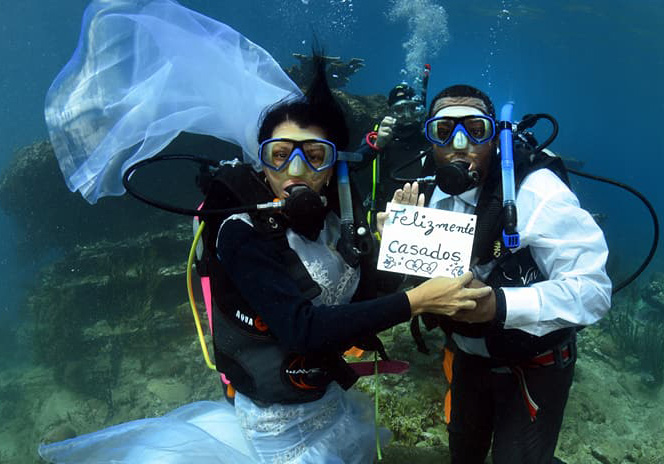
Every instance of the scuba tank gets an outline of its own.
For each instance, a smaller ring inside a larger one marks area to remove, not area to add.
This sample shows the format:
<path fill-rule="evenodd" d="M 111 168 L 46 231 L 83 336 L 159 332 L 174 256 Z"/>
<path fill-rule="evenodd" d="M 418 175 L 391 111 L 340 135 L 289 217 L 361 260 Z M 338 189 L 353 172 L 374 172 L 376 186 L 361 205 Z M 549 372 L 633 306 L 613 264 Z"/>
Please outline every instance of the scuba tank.
<path fill-rule="evenodd" d="M 337 170 L 341 227 L 340 234 L 340 239 L 337 245 L 337 250 L 349 266 L 354 267 L 358 266 L 361 256 L 369 254 L 369 243 L 366 239 L 361 242 L 357 238 L 368 238 L 368 231 L 367 227 L 361 226 L 355 228 L 351 191 L 347 163 L 344 161 L 337 161 Z"/>

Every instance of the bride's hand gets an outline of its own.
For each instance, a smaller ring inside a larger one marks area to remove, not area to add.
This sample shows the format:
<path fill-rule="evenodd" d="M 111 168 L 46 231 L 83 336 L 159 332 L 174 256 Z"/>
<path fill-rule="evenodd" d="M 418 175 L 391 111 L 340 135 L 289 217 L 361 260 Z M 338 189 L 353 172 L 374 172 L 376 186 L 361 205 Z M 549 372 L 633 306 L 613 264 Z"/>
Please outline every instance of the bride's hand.
<path fill-rule="evenodd" d="M 492 288 L 479 281 L 474 281 L 472 272 L 468 272 L 457 278 L 441 277 L 433 278 L 406 292 L 411 306 L 411 314 L 415 316 L 425 312 L 439 315 L 454 316 L 463 311 L 470 311 L 475 310 L 484 298 L 493 294 Z"/>

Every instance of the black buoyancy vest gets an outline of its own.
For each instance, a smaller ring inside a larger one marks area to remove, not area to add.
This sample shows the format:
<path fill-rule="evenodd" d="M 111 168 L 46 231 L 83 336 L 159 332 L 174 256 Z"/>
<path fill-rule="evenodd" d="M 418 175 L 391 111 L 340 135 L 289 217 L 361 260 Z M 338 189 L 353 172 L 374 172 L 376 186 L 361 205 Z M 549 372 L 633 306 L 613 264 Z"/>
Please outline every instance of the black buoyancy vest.
<path fill-rule="evenodd" d="M 217 216 L 208 218 L 211 224 L 203 238 L 207 257 L 206 268 L 210 276 L 213 300 L 213 333 L 215 360 L 218 370 L 224 373 L 235 389 L 260 404 L 311 402 L 323 396 L 329 383 L 334 380 L 347 390 L 359 378 L 346 362 L 340 352 L 318 353 L 314 356 L 287 352 L 279 344 L 259 315 L 246 301 L 232 282 L 226 270 L 222 268 L 212 249 L 216 251 L 216 236 L 223 217 Z M 272 201 L 272 191 L 249 166 L 241 165 L 232 167 L 222 167 L 215 177 L 207 194 L 203 209 L 214 209 L 245 204 L 255 204 Z M 296 282 L 305 298 L 312 299 L 321 293 L 320 287 L 314 282 L 294 250 L 290 248 L 285 234 L 287 226 L 284 216 L 278 213 L 250 213 L 255 230 L 267 236 L 273 242 L 288 273 Z M 361 261 L 361 270 L 366 269 L 366 264 Z"/>
<path fill-rule="evenodd" d="M 537 282 L 543 281 L 544 277 L 527 247 L 513 253 L 504 246 L 502 239 L 503 220 L 502 213 L 502 193 L 499 167 L 494 164 L 500 162 L 495 159 L 491 170 L 493 174 L 486 181 L 481 193 L 475 212 L 477 216 L 477 230 L 473 246 L 472 256 L 482 265 L 495 260 L 495 266 L 484 283 L 494 288 L 505 287 L 525 287 Z M 540 337 L 535 336 L 518 329 L 504 329 L 494 322 L 478 323 L 473 324 L 456 321 L 446 316 L 432 317 L 427 315 L 423 319 L 428 329 L 439 326 L 448 334 L 453 332 L 469 337 L 485 337 L 488 352 L 494 360 L 508 362 L 517 362 L 529 359 L 570 339 L 577 328 L 563 328 Z M 567 171 L 561 159 L 542 152 L 534 153 L 524 144 L 516 143 L 514 152 L 515 174 L 515 186 L 517 190 L 526 176 L 539 169 L 548 168 L 569 185 Z"/>

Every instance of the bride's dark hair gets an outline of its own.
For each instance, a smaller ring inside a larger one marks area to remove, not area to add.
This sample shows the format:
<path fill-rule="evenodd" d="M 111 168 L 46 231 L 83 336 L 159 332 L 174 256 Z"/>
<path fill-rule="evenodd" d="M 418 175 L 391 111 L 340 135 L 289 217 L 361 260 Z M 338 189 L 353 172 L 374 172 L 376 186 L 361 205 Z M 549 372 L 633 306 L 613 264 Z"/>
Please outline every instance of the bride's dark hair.
<path fill-rule="evenodd" d="M 258 142 L 261 143 L 270 138 L 275 128 L 280 124 L 286 121 L 292 121 L 301 127 L 316 126 L 323 130 L 327 139 L 335 144 L 338 150 L 345 150 L 349 143 L 349 133 L 343 110 L 331 91 L 327 81 L 326 72 L 326 63 L 321 51 L 314 50 L 312 64 L 313 73 L 311 82 L 303 97 L 285 99 L 269 107 L 263 114 L 258 134 Z"/>

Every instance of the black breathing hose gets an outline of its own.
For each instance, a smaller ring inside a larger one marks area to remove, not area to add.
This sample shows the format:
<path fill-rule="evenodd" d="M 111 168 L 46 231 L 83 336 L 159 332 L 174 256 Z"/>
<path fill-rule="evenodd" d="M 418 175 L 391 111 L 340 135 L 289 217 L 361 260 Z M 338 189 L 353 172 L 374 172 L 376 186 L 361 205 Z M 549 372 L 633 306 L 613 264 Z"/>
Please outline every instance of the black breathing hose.
<path fill-rule="evenodd" d="M 611 184 L 626 190 L 636 196 L 642 201 L 649 211 L 652 218 L 654 237 L 649 252 L 647 256 L 637 270 L 631 274 L 627 279 L 614 286 L 612 293 L 614 294 L 621 290 L 634 281 L 643 271 L 651 261 L 657 249 L 659 237 L 659 224 L 657 215 L 652 205 L 643 194 L 626 184 L 610 179 L 582 172 L 568 167 L 567 171 L 578 176 Z"/>
<path fill-rule="evenodd" d="M 140 201 L 157 208 L 170 212 L 182 215 L 198 217 L 235 214 L 254 211 L 261 209 L 276 209 L 284 206 L 279 202 L 275 202 L 260 204 L 246 205 L 235 207 L 220 209 L 201 210 L 195 209 L 177 207 L 151 198 L 139 192 L 131 185 L 130 181 L 131 177 L 135 171 L 142 167 L 162 161 L 177 160 L 182 160 L 191 161 L 199 164 L 212 170 L 219 167 L 219 162 L 196 156 L 190 155 L 161 155 L 141 161 L 130 166 L 124 174 L 122 180 L 123 185 L 129 194 Z"/>

